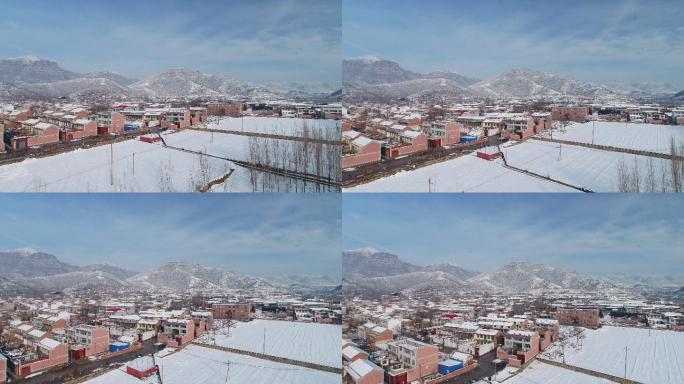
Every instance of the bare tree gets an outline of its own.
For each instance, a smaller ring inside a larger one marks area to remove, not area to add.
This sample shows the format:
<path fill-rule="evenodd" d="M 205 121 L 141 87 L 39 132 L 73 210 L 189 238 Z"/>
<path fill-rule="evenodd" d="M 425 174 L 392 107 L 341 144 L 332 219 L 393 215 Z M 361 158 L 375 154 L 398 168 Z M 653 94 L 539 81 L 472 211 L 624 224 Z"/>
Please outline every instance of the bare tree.
<path fill-rule="evenodd" d="M 160 192 L 173 192 L 173 184 L 172 180 L 173 174 L 173 164 L 169 159 L 168 163 L 164 163 L 160 165 L 159 174 L 159 188 Z"/>

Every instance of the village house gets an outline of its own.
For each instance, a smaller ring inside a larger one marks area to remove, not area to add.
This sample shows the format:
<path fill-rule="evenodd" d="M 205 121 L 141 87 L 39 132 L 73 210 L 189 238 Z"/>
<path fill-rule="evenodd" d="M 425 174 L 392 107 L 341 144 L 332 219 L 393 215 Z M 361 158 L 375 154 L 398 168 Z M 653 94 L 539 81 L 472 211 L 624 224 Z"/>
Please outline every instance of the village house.
<path fill-rule="evenodd" d="M 254 307 L 252 303 L 214 303 L 212 306 L 213 319 L 230 319 L 234 320 L 247 321 L 252 319 Z"/>
<path fill-rule="evenodd" d="M 243 104 L 238 102 L 227 102 L 223 103 L 208 103 L 206 106 L 207 110 L 207 114 L 211 116 L 223 116 L 238 117 L 242 114 L 243 108 Z"/>
<path fill-rule="evenodd" d="M 678 125 L 684 125 L 684 107 L 677 107 L 672 110 L 673 119 L 675 124 Z"/>
<path fill-rule="evenodd" d="M 29 119 L 20 123 L 19 127 L 14 130 L 14 136 L 11 137 L 10 141 L 10 145 L 13 150 L 22 150 L 31 147 L 57 143 L 59 140 L 59 129 L 57 126 L 47 123 L 41 122 L 37 119 Z"/>
<path fill-rule="evenodd" d="M 72 359 L 80 359 L 108 352 L 110 335 L 107 328 L 89 325 L 84 325 L 86 324 L 66 329 L 66 337 L 69 342 L 69 348 Z"/>
<path fill-rule="evenodd" d="M 160 328 L 157 338 L 158 342 L 167 344 L 170 347 L 179 347 L 188 343 L 194 339 L 195 332 L 194 328 L 195 322 L 191 319 L 168 319 L 161 322 Z"/>
<path fill-rule="evenodd" d="M 152 375 L 156 373 L 158 369 L 154 362 L 153 358 L 150 356 L 143 356 L 131 361 L 126 364 L 126 373 L 127 373 L 141 380 Z"/>
<path fill-rule="evenodd" d="M 560 324 L 561 325 L 566 325 L 587 327 L 594 328 L 600 326 L 599 308 L 595 307 L 575 307 L 571 308 L 557 308 L 556 317 Z"/>
<path fill-rule="evenodd" d="M 116 111 L 109 111 L 111 112 L 98 113 L 95 118 L 96 123 L 98 132 L 99 135 L 110 134 L 122 134 L 124 131 L 125 119 L 124 115 Z"/>
<path fill-rule="evenodd" d="M 0 355 L 0 383 L 4 383 L 6 382 L 7 372 L 7 360 L 5 356 L 1 354 Z"/>
<path fill-rule="evenodd" d="M 498 345 L 500 342 L 502 333 L 498 330 L 494 329 L 487 329 L 479 328 L 474 334 L 474 340 L 477 345 L 482 345 L 489 344 Z"/>
<path fill-rule="evenodd" d="M 345 131 L 343 134 L 343 140 L 346 145 L 346 151 L 342 158 L 342 167 L 345 169 L 379 162 L 381 159 L 381 143 L 361 135 L 353 131 Z"/>
<path fill-rule="evenodd" d="M 413 131 L 410 130 L 403 132 L 399 135 L 400 141 L 398 144 L 388 144 L 383 147 L 383 156 L 390 159 L 394 159 L 398 157 L 416 153 L 423 152 L 428 150 L 428 139 L 427 135 L 421 132 Z"/>
<path fill-rule="evenodd" d="M 213 314 L 208 311 L 196 311 L 191 313 L 192 320 L 194 321 L 194 330 L 195 332 L 194 337 L 198 337 L 202 335 L 208 331 L 213 328 Z"/>
<path fill-rule="evenodd" d="M 507 361 L 510 366 L 516 367 L 520 367 L 527 362 L 533 359 L 539 352 L 540 341 L 538 333 L 533 331 L 527 331 L 511 330 L 506 333 L 504 337 L 504 345 L 497 349 L 497 358 L 503 360 Z"/>
<path fill-rule="evenodd" d="M 372 362 L 365 359 L 359 359 L 352 362 L 344 367 L 343 383 L 348 384 L 384 384 L 384 371 Z"/>
<path fill-rule="evenodd" d="M 342 352 L 343 361 L 345 364 L 349 364 L 359 359 L 364 360 L 368 360 L 368 353 L 367 353 L 356 346 L 352 344 L 348 344 L 347 346 L 343 347 Z"/>
<path fill-rule="evenodd" d="M 48 338 L 40 341 L 35 347 L 35 351 L 13 358 L 10 363 L 13 376 L 18 378 L 27 376 L 53 367 L 62 365 L 67 363 L 69 358 L 68 353 L 68 348 L 67 344 Z"/>
<path fill-rule="evenodd" d="M 70 123 L 60 129 L 60 141 L 67 141 L 83 139 L 83 138 L 88 137 L 97 136 L 97 122 L 86 119 L 75 119 Z"/>
<path fill-rule="evenodd" d="M 401 363 L 402 367 L 398 369 L 393 369 L 393 377 L 402 376 L 406 378 L 406 382 L 412 382 L 425 376 L 433 374 L 437 372 L 439 356 L 439 351 L 437 346 L 428 344 L 411 339 L 404 339 L 396 341 L 387 342 L 387 351 L 391 354 Z"/>
<path fill-rule="evenodd" d="M 540 335 L 540 350 L 542 351 L 546 349 L 549 345 L 557 339 L 560 333 L 560 329 L 558 320 L 552 319 L 536 319 L 534 324 L 535 324 L 534 330 Z"/>
<path fill-rule="evenodd" d="M 439 146 L 448 146 L 458 144 L 460 143 L 461 135 L 461 127 L 459 123 L 440 120 L 429 123 L 423 123 L 421 126 L 422 131 L 428 135 L 430 140 L 439 139 Z"/>
<path fill-rule="evenodd" d="M 475 334 L 479 327 L 476 323 L 472 322 L 452 323 L 445 323 L 440 330 L 443 335 L 447 335 L 459 340 L 472 340 L 475 336 Z"/>
<path fill-rule="evenodd" d="M 372 348 L 376 348 L 378 344 L 385 343 L 393 339 L 393 335 L 392 331 L 386 328 L 371 322 L 366 323 L 358 328 L 357 333 L 361 339 L 365 340 L 368 345 Z"/>
<path fill-rule="evenodd" d="M 589 108 L 585 107 L 553 107 L 551 111 L 551 116 L 552 120 L 557 121 L 563 121 L 584 122 L 588 121 L 589 113 Z"/>
<path fill-rule="evenodd" d="M 534 123 L 530 117 L 521 116 L 517 116 L 504 119 L 504 129 L 501 133 L 501 138 L 508 138 L 514 140 L 520 140 L 530 136 L 534 135 Z"/>
<path fill-rule="evenodd" d="M 160 323 L 160 319 L 140 319 L 137 324 L 136 330 L 139 334 L 143 334 L 149 332 L 154 332 L 155 336 L 158 331 Z"/>

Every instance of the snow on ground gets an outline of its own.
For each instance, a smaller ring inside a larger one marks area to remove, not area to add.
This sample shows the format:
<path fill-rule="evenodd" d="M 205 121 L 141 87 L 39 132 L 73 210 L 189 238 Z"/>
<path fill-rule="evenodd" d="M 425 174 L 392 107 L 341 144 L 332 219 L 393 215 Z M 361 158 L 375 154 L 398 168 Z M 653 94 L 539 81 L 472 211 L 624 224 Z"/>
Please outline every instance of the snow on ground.
<path fill-rule="evenodd" d="M 49 157 L 29 159 L 0 167 L 0 191 L 7 192 L 158 192 L 168 187 L 171 191 L 188 191 L 191 177 L 196 177 L 199 171 L 199 156 L 192 154 L 163 148 L 159 143 L 149 144 L 134 139 L 113 144 L 114 170 L 114 185 L 110 179 L 110 146 L 106 145 L 87 149 L 81 149 Z M 229 168 L 236 167 L 231 163 L 218 159 L 208 159 L 213 171 L 211 178 L 221 177 Z M 170 175 L 167 182 L 161 182 L 162 175 Z"/>
<path fill-rule="evenodd" d="M 348 189 L 344 192 L 429 192 L 428 179 L 432 182 L 437 192 L 575 192 L 576 190 L 548 181 L 520 173 L 503 167 L 501 163 L 478 158 L 473 154 L 410 171 L 403 171 L 394 175 Z"/>
<path fill-rule="evenodd" d="M 261 117 L 253 117 L 233 118 L 227 117 L 220 120 L 207 123 L 206 128 L 213 129 L 228 130 L 250 132 L 276 134 L 290 136 L 302 136 L 305 124 L 311 131 L 324 131 L 333 130 L 340 132 L 341 121 L 337 120 L 307 119 L 287 118 Z"/>
<path fill-rule="evenodd" d="M 195 383 L 210 384 L 237 383 L 264 384 L 278 383 L 291 384 L 339 384 L 341 375 L 301 367 L 283 364 L 239 354 L 230 353 L 194 345 L 190 345 L 181 350 L 162 358 L 157 359 L 163 382 L 167 384 L 178 384 Z M 87 381 L 88 384 L 126 384 L 159 383 L 155 375 L 142 381 L 126 373 L 124 367 Z"/>
<path fill-rule="evenodd" d="M 497 376 L 497 382 L 505 384 L 522 384 L 539 383 L 568 384 L 615 384 L 612 381 L 584 374 L 567 369 L 558 367 L 541 362 L 535 361 L 520 373 L 506 380 L 502 380 Z"/>
<path fill-rule="evenodd" d="M 110 180 L 110 145 L 77 150 L 49 157 L 30 159 L 0 167 L 0 191 L 5 192 L 181 192 L 194 191 L 195 181 L 200 180 L 201 167 L 199 155 L 162 147 L 161 143 L 146 143 L 135 139 L 113 144 L 114 164 L 114 185 Z M 236 160 L 248 160 L 248 136 L 201 132 L 188 130 L 180 132 L 170 132 L 163 135 L 168 145 Z M 253 192 L 250 171 L 231 162 L 207 156 L 206 160 L 209 179 L 215 179 L 227 174 L 231 168 L 235 170 L 226 182 L 213 188 L 217 192 Z M 268 187 L 262 188 L 262 181 L 257 182 L 257 191 L 318 191 L 310 181 L 305 187 L 303 182 L 280 177 L 279 181 L 269 183 Z M 323 176 L 329 170 L 324 157 L 321 161 Z M 312 154 L 309 172 L 316 173 Z M 258 172 L 258 180 L 263 180 L 264 173 Z M 287 144 L 293 141 L 272 140 Z"/>
<path fill-rule="evenodd" d="M 667 384 L 684 383 L 684 333 L 681 332 L 605 326 L 597 330 L 586 329 L 584 333 L 585 337 L 582 341 L 581 349 L 570 346 L 565 346 L 565 360 L 567 364 L 597 371 L 620 377 L 624 376 L 625 358 L 625 347 L 627 347 L 627 378 L 648 384 Z M 561 346 L 557 343 L 542 354 L 546 357 L 558 361 L 563 361 L 559 353 Z"/>
<path fill-rule="evenodd" d="M 216 332 L 216 345 L 261 353 L 264 353 L 264 333 L 266 338 L 265 347 L 265 354 L 333 367 L 341 368 L 340 352 L 341 348 L 341 327 L 337 325 L 267 320 L 255 320 L 250 322 L 239 322 L 236 327 L 230 329 L 230 337 L 225 328 Z M 201 340 L 207 341 L 213 334 L 209 333 L 204 335 Z"/>
<path fill-rule="evenodd" d="M 655 171 L 655 179 L 660 183 L 664 169 L 669 184 L 669 161 L 662 159 L 594 149 L 535 140 L 529 140 L 520 144 L 503 149 L 508 164 L 523 169 L 577 186 L 588 188 L 596 192 L 618 192 L 618 166 L 622 162 L 629 167 L 634 166 L 635 162 L 638 164 L 643 183 L 646 177 L 649 162 L 652 161 Z"/>
<path fill-rule="evenodd" d="M 679 142 L 684 143 L 684 127 L 679 126 L 610 122 L 590 122 L 586 123 L 574 123 L 567 127 L 564 133 L 554 129 L 553 138 L 558 139 L 586 143 L 592 143 L 592 131 L 594 144 L 662 153 L 670 153 L 670 139 L 673 138 Z M 545 132 L 541 135 L 548 137 L 550 132 Z"/>

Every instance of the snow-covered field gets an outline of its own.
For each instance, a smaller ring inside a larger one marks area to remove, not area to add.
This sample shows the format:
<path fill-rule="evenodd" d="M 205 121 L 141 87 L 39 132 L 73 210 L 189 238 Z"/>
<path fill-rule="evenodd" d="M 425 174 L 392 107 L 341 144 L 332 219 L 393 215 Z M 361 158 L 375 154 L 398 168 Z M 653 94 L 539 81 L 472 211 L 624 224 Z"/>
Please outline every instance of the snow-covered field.
<path fill-rule="evenodd" d="M 215 186 L 212 191 L 235 192 L 253 192 L 255 182 L 257 191 L 317 191 L 317 187 L 310 182 L 308 184 L 281 176 L 267 175 L 262 172 L 255 172 L 254 179 L 249 170 L 228 161 L 206 156 L 203 165 L 199 155 L 162 147 L 162 143 L 146 143 L 135 139 L 113 144 L 113 183 L 111 182 L 110 149 L 109 145 L 78 150 L 48 157 L 30 159 L 0 167 L 0 191 L 5 192 L 180 192 L 195 191 L 199 180 L 220 178 L 234 168 L 233 173 L 225 183 Z M 167 145 L 237 160 L 249 160 L 249 136 L 191 131 L 164 133 Z M 321 175 L 325 176 L 337 168 L 327 166 L 326 156 L 321 156 Z M 259 139 L 278 143 L 282 148 L 295 142 L 285 140 Z M 311 153 L 308 172 L 317 173 L 313 157 Z M 286 161 L 281 167 L 295 166 Z M 206 168 L 207 178 L 200 175 Z"/>
<path fill-rule="evenodd" d="M 543 362 L 536 361 L 518 374 L 505 380 L 501 380 L 498 374 L 496 383 L 509 384 L 533 384 L 537 383 L 570 384 L 615 384 L 612 381 L 584 374 L 570 370 L 543 363 Z"/>
<path fill-rule="evenodd" d="M 183 131 L 165 136 L 166 143 L 170 146 L 186 149 L 235 160 L 251 161 L 250 156 L 250 137 L 241 135 L 216 133 L 197 131 Z M 302 143 L 289 140 L 282 140 L 266 138 L 260 138 L 261 143 L 268 143 L 278 148 L 273 157 L 283 156 L 295 159 L 295 153 L 302 147 Z M 331 146 L 323 143 L 321 160 L 322 166 L 322 174 L 326 177 L 329 170 L 337 168 L 328 166 L 326 152 L 336 150 Z M 313 145 L 309 149 L 307 173 L 316 174 L 316 168 Z M 278 163 L 278 167 L 294 170 L 297 165 L 288 163 L 284 158 L 283 162 Z M 339 162 L 339 156 L 331 157 Z"/>
<path fill-rule="evenodd" d="M 505 168 L 498 161 L 489 161 L 478 158 L 473 154 L 460 157 L 455 159 L 421 168 L 413 171 L 404 171 L 391 176 L 345 190 L 345 192 L 428 192 L 429 188 L 428 183 L 429 179 L 433 184 L 433 190 L 440 192 L 572 192 L 576 190 L 545 180 L 533 177 Z"/>
<path fill-rule="evenodd" d="M 627 350 L 627 378 L 649 384 L 667 384 L 684 383 L 684 333 L 680 332 L 606 326 L 597 330 L 584 330 L 585 339 L 581 341 L 582 347 L 565 346 L 565 360 L 566 364 L 572 365 L 613 375 L 623 378 L 625 367 L 625 346 Z M 562 361 L 560 354 L 560 345 L 556 343 L 542 354 L 546 357 L 558 361 Z"/>
<path fill-rule="evenodd" d="M 572 185 L 589 189 L 596 192 L 619 192 L 619 169 L 622 164 L 631 175 L 635 166 L 640 176 L 640 189 L 647 192 L 646 186 L 651 175 L 656 191 L 661 191 L 664 182 L 666 192 L 671 190 L 671 165 L 669 160 L 587 148 L 534 140 L 529 140 L 524 142 L 501 147 L 509 165 Z M 345 189 L 345 192 L 427 192 L 431 181 L 433 191 L 442 192 L 575 192 L 576 190 L 550 181 L 527 175 L 505 168 L 501 160 L 489 161 L 478 158 L 473 154 L 411 171 L 406 171 L 356 187 Z"/>
<path fill-rule="evenodd" d="M 206 128 L 213 129 L 275 134 L 289 136 L 303 136 L 305 125 L 311 132 L 318 131 L 327 136 L 331 130 L 337 137 L 341 135 L 340 131 L 341 123 L 339 120 L 306 119 L 290 118 L 258 117 L 251 117 L 233 118 L 228 117 L 222 118 L 218 121 L 211 121 L 207 123 Z"/>
<path fill-rule="evenodd" d="M 618 167 L 621 162 L 630 167 L 638 164 L 639 172 L 642 176 L 642 183 L 646 179 L 650 161 L 652 162 L 655 172 L 655 178 L 660 185 L 664 169 L 669 184 L 669 161 L 662 159 L 601 150 L 597 150 L 581 147 L 533 140 L 529 140 L 520 144 L 502 149 L 510 165 L 580 187 L 588 188 L 596 192 L 618 192 Z"/>
<path fill-rule="evenodd" d="M 267 320 L 255 320 L 250 322 L 239 322 L 236 327 L 230 329 L 230 337 L 226 328 L 216 331 L 216 345 L 250 351 L 312 363 L 338 368 L 341 368 L 340 352 L 341 348 L 341 327 L 337 325 Z M 208 342 L 213 336 L 212 332 L 202 336 L 199 341 Z M 264 334 L 266 339 L 264 348 Z"/>
<path fill-rule="evenodd" d="M 160 369 L 162 379 L 165 384 L 180 384 L 193 383 L 212 384 L 237 383 L 262 384 L 280 383 L 305 384 L 340 384 L 340 375 L 297 366 L 288 365 L 260 359 L 244 355 L 226 352 L 194 345 L 190 345 L 181 350 L 162 358 L 156 358 Z M 125 366 L 85 382 L 89 384 L 128 384 L 155 383 L 159 382 L 156 376 L 152 376 L 144 380 L 140 380 L 125 372 Z"/>
<path fill-rule="evenodd" d="M 587 123 L 575 123 L 568 126 L 564 132 L 555 129 L 552 138 L 556 139 L 587 143 L 592 143 L 592 135 L 594 144 L 611 146 L 621 148 L 640 150 L 662 153 L 670 153 L 670 141 L 672 137 L 677 142 L 684 143 L 684 127 L 679 126 L 610 122 L 589 122 Z M 549 131 L 541 134 L 549 138 Z"/>
<path fill-rule="evenodd" d="M 74 151 L 53 156 L 26 160 L 0 167 L 0 191 L 7 192 L 158 192 L 167 188 L 174 191 L 188 191 L 190 178 L 199 171 L 199 156 L 163 148 L 162 145 L 145 143 L 136 139 L 113 144 L 114 172 L 114 182 L 112 186 L 110 174 L 110 145 Z M 232 163 L 217 159 L 208 159 L 213 171 L 211 178 L 220 177 L 230 168 L 236 168 Z M 162 181 L 163 175 L 172 175 L 166 181 Z"/>

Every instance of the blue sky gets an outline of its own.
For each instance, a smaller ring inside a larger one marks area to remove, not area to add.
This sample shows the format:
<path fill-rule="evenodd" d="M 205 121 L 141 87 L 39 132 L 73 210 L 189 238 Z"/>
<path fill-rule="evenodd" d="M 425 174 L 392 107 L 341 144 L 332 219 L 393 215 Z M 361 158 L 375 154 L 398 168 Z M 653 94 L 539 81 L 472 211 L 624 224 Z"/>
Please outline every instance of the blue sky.
<path fill-rule="evenodd" d="M 500 266 L 510 261 L 535 261 L 551 266 L 572 268 L 580 272 L 596 275 L 625 274 L 684 277 L 684 199 L 677 194 L 641 195 L 601 194 L 580 195 L 548 194 L 346 194 L 343 199 L 343 247 L 347 250 L 368 246 L 396 254 L 407 261 L 421 265 L 442 262 L 454 262 L 466 268 L 483 271 Z"/>
<path fill-rule="evenodd" d="M 33 55 L 57 61 L 68 69 L 82 72 L 108 69 L 132 77 L 143 78 L 172 67 L 188 67 L 212 73 L 230 75 L 241 80 L 256 81 L 318 81 L 338 84 L 340 80 L 341 40 L 341 5 L 339 0 L 267 0 L 259 1 L 237 0 L 205 0 L 200 2 L 187 0 L 141 1 L 128 0 L 106 1 L 67 0 L 63 1 L 43 0 L 30 1 L 6 0 L 0 9 L 0 57 L 5 58 L 27 55 Z"/>
<path fill-rule="evenodd" d="M 414 71 L 453 70 L 469 76 L 486 78 L 512 68 L 529 67 L 547 72 L 570 75 L 585 81 L 600 82 L 627 80 L 669 82 L 684 86 L 684 2 L 677 0 L 642 1 L 634 0 L 578 0 L 570 2 L 563 0 L 440 0 L 413 1 L 405 0 L 382 0 L 371 2 L 356 0 L 343 0 L 343 53 L 345 57 L 372 55 L 393 60 Z"/>
<path fill-rule="evenodd" d="M 340 197 L 334 194 L 299 195 L 295 194 L 239 194 L 209 195 L 187 194 L 0 194 L 0 250 L 28 247 L 54 254 L 64 261 L 78 265 L 104 262 L 139 271 L 147 270 L 167 261 L 191 261 L 206 265 L 224 267 L 243 273 L 255 275 L 266 275 L 274 273 L 295 273 L 325 275 L 338 278 L 341 272 Z"/>

